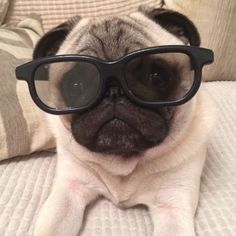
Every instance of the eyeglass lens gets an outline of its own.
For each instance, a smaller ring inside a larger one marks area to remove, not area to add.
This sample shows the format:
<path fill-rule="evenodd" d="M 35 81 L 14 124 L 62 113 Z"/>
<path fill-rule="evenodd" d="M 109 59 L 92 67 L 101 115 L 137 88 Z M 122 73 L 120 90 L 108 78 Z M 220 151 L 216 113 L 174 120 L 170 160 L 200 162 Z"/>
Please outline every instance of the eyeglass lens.
<path fill-rule="evenodd" d="M 75 108 L 81 107 L 86 105 L 97 95 L 100 84 L 100 78 L 99 72 L 95 65 L 91 63 L 85 62 L 74 62 L 71 61 L 67 62 L 56 62 L 39 66 L 35 72 L 34 79 L 35 88 L 38 96 L 43 103 L 48 106 L 52 108 L 62 109 Z"/>
<path fill-rule="evenodd" d="M 127 85 L 134 95 L 142 100 L 149 102 L 166 102 L 175 101 L 182 98 L 189 92 L 193 85 L 194 79 L 194 72 L 192 69 L 192 65 L 191 60 L 187 54 L 181 53 L 159 53 L 140 57 L 140 56 L 134 57 L 127 65 L 126 70 L 126 79 Z"/>

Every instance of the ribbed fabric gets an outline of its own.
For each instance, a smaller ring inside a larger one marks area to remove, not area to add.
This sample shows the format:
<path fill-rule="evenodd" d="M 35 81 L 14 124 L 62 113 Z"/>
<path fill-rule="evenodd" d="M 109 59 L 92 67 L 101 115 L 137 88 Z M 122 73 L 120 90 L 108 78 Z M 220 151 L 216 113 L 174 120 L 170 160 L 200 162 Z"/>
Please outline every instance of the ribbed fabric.
<path fill-rule="evenodd" d="M 204 79 L 207 81 L 228 80 L 236 80 L 235 70 L 236 66 L 236 61 L 235 59 L 236 51 L 236 0 L 213 0 L 209 1 L 201 0 L 165 0 L 167 8 L 174 9 L 182 13 L 187 15 L 196 25 L 199 31 L 201 36 L 202 42 L 201 46 L 209 48 L 213 50 L 215 54 L 215 62 L 211 65 L 205 69 Z"/>
<path fill-rule="evenodd" d="M 34 154 L 30 157 L 20 157 L 10 160 L 2 161 L 0 167 L 0 236 L 25 236 L 30 235 L 29 232 L 32 232 L 33 223 L 35 220 L 39 208 L 48 195 L 51 187 L 55 168 L 55 159 L 53 159 L 54 153 L 44 152 Z"/>
<path fill-rule="evenodd" d="M 210 82 L 205 85 L 205 87 L 216 103 L 218 111 L 217 114 L 218 121 L 210 143 L 208 149 L 208 156 L 202 177 L 201 187 L 200 202 L 198 210 L 196 223 L 197 235 L 206 236 L 236 236 L 236 155 L 236 102 L 235 98 L 236 92 L 236 82 Z"/>
<path fill-rule="evenodd" d="M 215 101 L 218 107 L 218 121 L 209 146 L 208 156 L 202 178 L 199 208 L 196 215 L 196 231 L 198 236 L 236 236 L 236 230 L 236 143 L 236 103 L 235 98 L 236 82 L 210 82 L 203 86 L 209 93 Z M 33 228 L 39 209 L 49 193 L 52 183 L 55 170 L 56 160 L 56 154 L 51 152 L 41 152 L 24 157 L 20 157 L 0 162 L 0 236 L 32 236 Z M 100 200 L 92 205 L 87 211 L 81 236 L 152 236 L 152 222 L 146 208 L 136 208 L 124 210 L 120 210 L 107 200 Z"/>
<path fill-rule="evenodd" d="M 66 20 L 70 17 L 75 15 L 79 15 L 83 17 L 100 16 L 110 15 L 125 14 L 135 11 L 140 5 L 145 4 L 158 7 L 161 0 L 145 0 L 144 2 L 140 0 L 128 0 L 130 1 L 122 0 L 117 1 L 113 0 L 88 0 L 84 1 L 70 0 L 67 1 L 61 0 L 12 0 L 10 5 L 6 19 L 6 23 L 14 24 L 18 22 L 21 18 L 27 14 L 34 12 L 40 14 L 42 17 L 44 26 L 46 31 L 52 27 Z"/>
<path fill-rule="evenodd" d="M 26 82 L 17 80 L 15 76 L 15 67 L 31 60 L 33 48 L 43 32 L 41 23 L 38 17 L 34 15 L 30 15 L 14 27 L 0 27 L 0 110 L 0 160 L 6 159 L 15 156 L 28 154 L 40 150 L 48 149 L 54 145 L 54 141 L 46 123 L 45 113 L 43 112 L 35 105 L 30 96 L 28 87 Z"/>
<path fill-rule="evenodd" d="M 7 0 L 0 0 L 0 24 L 3 22 L 7 12 L 9 4 L 9 1 Z"/>

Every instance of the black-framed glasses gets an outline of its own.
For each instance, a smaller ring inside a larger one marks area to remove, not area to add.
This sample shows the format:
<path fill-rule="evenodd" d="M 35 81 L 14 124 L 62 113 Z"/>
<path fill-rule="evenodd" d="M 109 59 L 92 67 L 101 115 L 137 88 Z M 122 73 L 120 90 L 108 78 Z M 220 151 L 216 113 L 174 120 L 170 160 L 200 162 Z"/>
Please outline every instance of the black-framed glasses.
<path fill-rule="evenodd" d="M 60 55 L 49 57 L 40 58 L 19 66 L 16 69 L 16 77 L 20 80 L 25 80 L 28 84 L 31 96 L 35 103 L 43 110 L 52 114 L 66 114 L 83 111 L 93 106 L 103 98 L 106 91 L 109 86 L 116 86 L 132 101 L 144 107 L 173 106 L 180 105 L 188 101 L 195 95 L 199 88 L 201 81 L 202 66 L 213 62 L 214 58 L 213 52 L 209 49 L 191 46 L 175 45 L 169 45 L 146 48 L 132 52 L 116 60 L 111 61 L 107 61 L 94 57 L 82 55 Z M 110 82 L 115 80 L 115 84 Z"/>

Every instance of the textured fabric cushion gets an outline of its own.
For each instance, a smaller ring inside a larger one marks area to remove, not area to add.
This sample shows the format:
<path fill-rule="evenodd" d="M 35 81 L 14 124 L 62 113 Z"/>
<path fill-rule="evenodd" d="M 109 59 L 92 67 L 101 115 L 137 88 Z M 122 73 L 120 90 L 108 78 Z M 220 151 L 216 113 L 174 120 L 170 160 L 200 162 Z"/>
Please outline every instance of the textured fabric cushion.
<path fill-rule="evenodd" d="M 19 22 L 16 26 L 8 27 L 4 25 L 0 27 L 0 50 L 10 54 L 14 57 L 18 59 L 26 59 L 30 60 L 32 58 L 32 54 L 33 48 L 38 40 L 43 34 L 43 32 L 41 20 L 38 16 L 34 14 L 31 14 L 23 20 Z"/>
<path fill-rule="evenodd" d="M 52 0 L 48 1 L 40 0 L 12 0 L 9 9 L 6 19 L 6 23 L 15 24 L 27 14 L 34 12 L 40 14 L 42 17 L 44 26 L 46 31 L 58 24 L 59 24 L 66 20 L 70 17 L 75 15 L 79 15 L 84 17 L 99 16 L 109 15 L 124 14 L 134 11 L 142 4 L 146 4 L 154 7 L 160 5 L 161 0 L 144 0 L 146 1 L 138 0 L 128 0 L 130 1 L 122 0 L 81 0 L 83 1 L 67 0 L 66 2 L 63 0 Z"/>
<path fill-rule="evenodd" d="M 179 11 L 190 17 L 196 24 L 202 37 L 202 46 L 212 48 L 215 53 L 215 63 L 206 69 L 206 76 L 203 78 L 207 81 L 212 80 L 236 80 L 235 72 L 236 62 L 235 58 L 236 52 L 236 13 L 236 1 L 234 0 L 223 1 L 219 0 L 210 1 L 198 0 L 165 0 L 166 5 L 164 7 Z M 26 14 L 33 12 L 35 12 L 42 15 L 44 25 L 46 31 L 56 25 L 64 21 L 74 15 L 80 15 L 84 17 L 123 14 L 135 11 L 139 5 L 148 5 L 152 7 L 159 7 L 161 0 L 137 0 L 139 1 L 133 0 L 128 1 L 124 0 L 85 0 L 81 1 L 67 0 L 69 1 L 57 0 L 48 1 L 40 0 L 13 0 L 10 5 L 8 14 L 6 18 L 6 22 L 11 23 L 16 23 Z"/>
<path fill-rule="evenodd" d="M 199 0 L 191 1 L 193 0 L 165 0 L 166 4 L 168 8 L 176 10 L 185 14 L 191 19 L 193 20 L 200 32 L 203 47 L 211 48 L 215 53 L 215 61 L 213 65 L 206 67 L 205 80 L 236 80 L 235 70 L 236 66 L 236 61 L 235 59 L 236 51 L 236 0 L 230 0 L 226 1 L 218 0 L 211 1 Z"/>
<path fill-rule="evenodd" d="M 204 85 L 218 107 L 218 122 L 211 140 L 209 146 L 208 156 L 202 177 L 200 200 L 199 207 L 196 216 L 196 230 L 198 236 L 236 236 L 236 163 L 236 118 L 236 101 L 235 96 L 236 86 L 236 82 L 212 82 Z M 40 208 L 50 192 L 56 164 L 55 153 L 51 152 L 42 152 L 29 156 L 3 161 L 0 164 L 0 235 L 7 236 L 31 236 L 36 218 Z M 117 208 L 109 201 L 102 199 L 93 204 L 87 211 L 84 227 L 81 236 L 152 236 L 152 222 L 146 208 L 139 207 L 125 210 L 121 210 Z"/>
<path fill-rule="evenodd" d="M 2 23 L 6 15 L 8 8 L 9 4 L 9 0 L 0 0 L 0 24 Z"/>
<path fill-rule="evenodd" d="M 32 49 L 42 33 L 42 29 L 40 21 L 34 16 L 29 16 L 15 27 L 10 28 L 4 27 L 0 28 L 0 91 L 1 98 L 0 101 L 0 160 L 19 155 L 28 154 L 37 150 L 47 149 L 53 145 L 53 139 L 45 123 L 44 113 L 35 106 L 30 97 L 27 85 L 24 81 L 17 81 L 15 77 L 15 67 L 29 60 L 32 56 Z"/>

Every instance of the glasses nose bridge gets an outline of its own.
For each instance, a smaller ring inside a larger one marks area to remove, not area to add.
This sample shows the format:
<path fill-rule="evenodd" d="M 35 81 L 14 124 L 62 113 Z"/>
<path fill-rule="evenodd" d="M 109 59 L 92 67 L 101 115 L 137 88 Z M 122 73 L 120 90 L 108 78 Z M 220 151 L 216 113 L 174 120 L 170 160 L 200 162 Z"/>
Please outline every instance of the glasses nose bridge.
<path fill-rule="evenodd" d="M 122 97 L 124 94 L 124 89 L 122 79 L 123 67 L 119 63 L 113 62 L 109 62 L 102 68 L 104 69 L 103 73 L 104 85 L 104 93 L 106 97 L 110 100 L 114 101 L 118 99 L 118 97 Z"/>
<path fill-rule="evenodd" d="M 123 64 L 120 63 L 115 61 L 116 62 L 109 62 L 104 65 L 103 70 L 103 77 L 105 81 L 105 84 L 111 83 L 113 80 L 113 82 L 117 82 L 121 84 L 122 84 L 121 78 L 123 73 L 124 68 Z"/>

